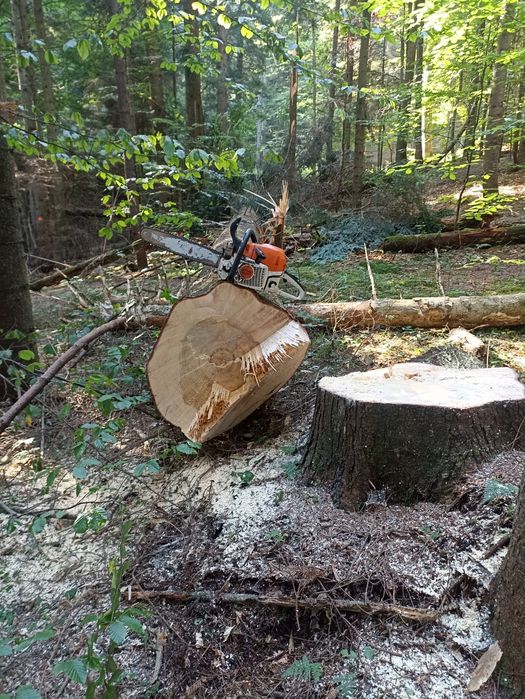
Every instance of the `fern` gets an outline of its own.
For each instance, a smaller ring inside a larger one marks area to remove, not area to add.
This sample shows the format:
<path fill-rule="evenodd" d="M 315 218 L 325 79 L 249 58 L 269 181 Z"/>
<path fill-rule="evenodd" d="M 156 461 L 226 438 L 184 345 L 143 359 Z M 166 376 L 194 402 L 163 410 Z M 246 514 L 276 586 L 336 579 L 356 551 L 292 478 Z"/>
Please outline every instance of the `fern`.
<path fill-rule="evenodd" d="M 355 673 L 348 673 L 334 676 L 332 679 L 336 686 L 339 699 L 352 699 L 355 695 L 357 688 L 357 682 Z"/>
<path fill-rule="evenodd" d="M 283 671 L 282 676 L 285 679 L 298 679 L 315 685 L 318 683 L 323 674 L 323 667 L 321 663 L 311 662 L 305 654 L 300 660 L 296 660 L 290 667 Z"/>
<path fill-rule="evenodd" d="M 518 487 L 512 484 L 504 484 L 494 479 L 490 479 L 485 484 L 483 499 L 483 504 L 490 502 L 497 498 L 514 497 L 518 492 Z"/>

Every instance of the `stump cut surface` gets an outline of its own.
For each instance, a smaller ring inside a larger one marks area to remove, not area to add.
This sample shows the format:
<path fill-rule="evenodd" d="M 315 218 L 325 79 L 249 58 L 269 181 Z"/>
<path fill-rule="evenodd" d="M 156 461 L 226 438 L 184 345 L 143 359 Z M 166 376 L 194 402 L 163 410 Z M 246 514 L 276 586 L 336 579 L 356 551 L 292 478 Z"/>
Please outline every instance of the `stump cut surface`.
<path fill-rule="evenodd" d="M 288 381 L 303 360 L 309 345 L 309 338 L 303 327 L 284 310 L 265 301 L 254 292 L 223 282 L 206 295 L 185 299 L 174 307 L 151 355 L 147 370 L 149 383 L 158 409 L 164 418 L 181 429 L 187 437 L 200 443 L 226 431 L 240 422 Z"/>

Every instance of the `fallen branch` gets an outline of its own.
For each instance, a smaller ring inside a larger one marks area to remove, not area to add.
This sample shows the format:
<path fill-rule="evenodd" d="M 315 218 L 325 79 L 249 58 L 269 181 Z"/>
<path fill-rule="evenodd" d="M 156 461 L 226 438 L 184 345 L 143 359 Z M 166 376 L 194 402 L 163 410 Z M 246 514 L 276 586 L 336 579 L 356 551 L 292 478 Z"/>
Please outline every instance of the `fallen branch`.
<path fill-rule="evenodd" d="M 63 268 L 30 283 L 30 290 L 37 291 L 45 287 L 55 285 L 66 279 L 76 276 L 88 268 L 109 264 L 117 260 L 123 255 L 127 254 L 143 243 L 143 240 L 137 240 L 131 244 L 122 248 L 117 248 L 70 266 Z"/>
<path fill-rule="evenodd" d="M 372 615 L 379 615 L 396 616 L 407 621 L 426 622 L 434 622 L 439 616 L 439 611 L 421 609 L 390 604 L 342 599 L 322 598 L 305 598 L 285 597 L 244 593 L 219 593 L 212 591 L 204 591 L 149 590 L 122 588 L 122 594 L 129 600 L 141 600 L 166 599 L 176 603 L 185 603 L 194 601 L 201 602 L 236 604 L 256 604 L 264 606 L 272 606 L 297 609 L 331 610 L 335 609 L 342 612 Z"/>
<path fill-rule="evenodd" d="M 367 328 L 376 326 L 397 327 L 409 326 L 424 328 L 449 328 L 462 327 L 466 328 L 489 327 L 511 327 L 525 325 L 525 293 L 517 294 L 485 296 L 439 297 L 426 297 L 410 299 L 382 299 L 354 302 L 318 303 L 295 306 L 298 312 L 304 312 L 319 319 L 335 330 L 354 328 Z"/>
<path fill-rule="evenodd" d="M 79 339 L 65 352 L 58 357 L 42 374 L 37 380 L 0 418 L 0 435 L 11 423 L 34 399 L 68 362 L 72 360 L 81 350 L 106 333 L 124 327 L 127 323 L 127 319 L 123 316 L 114 319 L 102 325 L 95 328 Z"/>
<path fill-rule="evenodd" d="M 458 248 L 473 245 L 485 244 L 492 245 L 500 245 L 514 243 L 525 243 L 525 225 L 517 225 L 507 228 L 467 229 L 436 234 L 400 235 L 392 236 L 385 239 L 381 247 L 384 251 L 413 253 L 430 251 L 436 249 Z"/>

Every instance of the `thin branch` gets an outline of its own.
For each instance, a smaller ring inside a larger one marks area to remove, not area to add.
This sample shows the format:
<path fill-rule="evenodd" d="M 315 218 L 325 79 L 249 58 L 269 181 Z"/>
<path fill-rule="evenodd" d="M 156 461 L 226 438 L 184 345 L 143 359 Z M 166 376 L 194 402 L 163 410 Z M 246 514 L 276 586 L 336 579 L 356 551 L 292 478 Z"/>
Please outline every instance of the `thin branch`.
<path fill-rule="evenodd" d="M 0 435 L 11 423 L 32 401 L 59 372 L 67 363 L 77 355 L 79 351 L 101 336 L 108 332 L 124 327 L 127 322 L 127 318 L 121 316 L 95 328 L 79 339 L 65 352 L 56 359 L 31 387 L 24 393 L 20 397 L 0 418 Z"/>

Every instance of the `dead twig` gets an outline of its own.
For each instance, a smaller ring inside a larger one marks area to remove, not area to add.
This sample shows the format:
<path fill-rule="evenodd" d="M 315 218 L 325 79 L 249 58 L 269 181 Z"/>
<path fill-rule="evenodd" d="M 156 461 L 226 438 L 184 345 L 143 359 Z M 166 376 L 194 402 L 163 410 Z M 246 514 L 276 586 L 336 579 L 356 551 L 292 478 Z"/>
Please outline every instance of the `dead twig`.
<path fill-rule="evenodd" d="M 371 285 L 371 292 L 372 296 L 371 297 L 373 301 L 377 300 L 377 293 L 374 278 L 369 259 L 368 252 L 367 244 L 364 242 L 364 249 L 367 267 L 368 274 Z"/>
<path fill-rule="evenodd" d="M 437 246 L 434 249 L 435 258 L 436 272 L 436 280 L 437 284 L 442 296 L 445 297 L 445 292 L 442 281 L 440 260 Z"/>
<path fill-rule="evenodd" d="M 156 634 L 156 659 L 153 674 L 150 683 L 151 685 L 155 684 L 159 676 L 162 664 L 163 650 L 167 640 L 167 635 L 165 630 L 158 628 Z"/>
<path fill-rule="evenodd" d="M 217 603 L 238 604 L 256 604 L 264 606 L 274 606 L 294 609 L 325 610 L 329 611 L 335 609 L 341 612 L 375 615 L 395 616 L 404 620 L 422 623 L 435 622 L 439 616 L 440 612 L 436 610 L 429 610 L 377 602 L 370 602 L 346 599 L 322 598 L 297 598 L 293 597 L 261 595 L 249 593 L 220 593 L 205 590 L 195 591 L 173 590 L 148 590 L 123 588 L 122 594 L 136 600 L 166 599 L 176 603 L 185 603 L 193 601 Z"/>
<path fill-rule="evenodd" d="M 483 557 L 484 560 L 491 558 L 494 554 L 502 548 L 506 546 L 510 543 L 511 535 L 510 533 L 506 534 L 493 544 L 486 552 Z"/>

